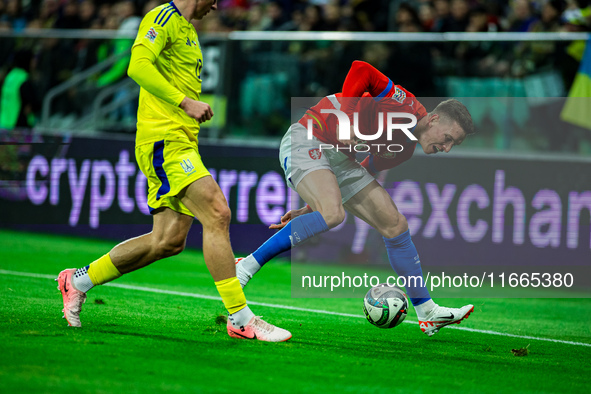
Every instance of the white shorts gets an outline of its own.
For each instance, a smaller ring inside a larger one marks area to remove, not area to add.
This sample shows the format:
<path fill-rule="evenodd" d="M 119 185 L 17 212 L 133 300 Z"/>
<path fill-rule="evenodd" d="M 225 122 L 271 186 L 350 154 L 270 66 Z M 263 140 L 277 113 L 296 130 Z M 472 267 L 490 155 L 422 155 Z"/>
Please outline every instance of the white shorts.
<path fill-rule="evenodd" d="M 280 163 L 285 173 L 285 178 L 289 187 L 295 190 L 300 181 L 308 174 L 316 170 L 327 169 L 335 174 L 341 193 L 343 204 L 372 182 L 374 178 L 358 163 L 352 160 L 345 154 L 332 149 L 319 150 L 322 142 L 315 138 L 307 140 L 307 130 L 303 125 L 296 123 L 291 126 L 283 137 L 280 147 Z"/>

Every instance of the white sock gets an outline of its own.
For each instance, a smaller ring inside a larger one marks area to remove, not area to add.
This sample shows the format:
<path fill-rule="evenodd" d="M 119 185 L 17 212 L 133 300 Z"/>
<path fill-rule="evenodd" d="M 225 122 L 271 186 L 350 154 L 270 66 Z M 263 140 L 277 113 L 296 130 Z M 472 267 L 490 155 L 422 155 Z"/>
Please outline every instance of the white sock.
<path fill-rule="evenodd" d="M 228 320 L 230 321 L 234 328 L 239 328 L 247 325 L 254 315 L 248 306 L 245 306 L 244 308 L 235 313 L 228 316 Z"/>
<path fill-rule="evenodd" d="M 89 290 L 94 287 L 94 285 L 91 280 L 88 274 L 87 269 L 88 271 L 88 266 L 87 266 L 77 269 L 72 279 L 73 284 L 76 289 L 85 293 Z"/>
<path fill-rule="evenodd" d="M 250 254 L 245 258 L 240 261 L 236 266 L 236 275 L 239 280 L 242 287 L 244 288 L 245 286 L 255 274 L 259 271 L 261 267 L 252 254 Z"/>
<path fill-rule="evenodd" d="M 424 320 L 434 308 L 438 306 L 432 299 L 429 300 L 419 305 L 414 306 L 416 312 L 419 320 Z"/>

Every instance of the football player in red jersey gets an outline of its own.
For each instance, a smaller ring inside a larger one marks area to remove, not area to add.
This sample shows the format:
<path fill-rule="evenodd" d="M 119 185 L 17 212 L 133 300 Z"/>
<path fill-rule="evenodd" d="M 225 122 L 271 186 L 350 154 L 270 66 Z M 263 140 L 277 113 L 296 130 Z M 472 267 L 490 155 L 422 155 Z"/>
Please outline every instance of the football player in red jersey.
<path fill-rule="evenodd" d="M 429 114 L 414 95 L 392 81 L 368 63 L 355 60 L 344 82 L 342 92 L 324 98 L 316 105 L 309 109 L 299 121 L 291 126 L 281 141 L 280 160 L 289 186 L 298 192 L 308 206 L 287 212 L 281 219 L 281 223 L 270 227 L 280 230 L 247 258 L 237 259 L 237 275 L 243 287 L 267 261 L 314 236 L 329 230 L 343 222 L 346 210 L 374 227 L 383 237 L 391 265 L 400 277 L 423 277 L 419 257 L 411 238 L 406 218 L 400 213 L 390 195 L 373 177 L 377 172 L 394 167 L 411 158 L 418 142 L 426 154 L 448 152 L 456 145 L 460 145 L 467 135 L 475 133 L 471 117 L 464 104 L 452 99 L 442 102 Z M 426 287 L 407 285 L 406 289 L 417 313 L 421 330 L 430 336 L 446 325 L 458 323 L 473 311 L 473 305 L 456 308 L 441 307 L 432 300 Z M 390 133 L 384 131 L 395 118 L 407 118 Z M 357 151 L 365 151 L 370 153 L 360 164 L 354 160 Z"/>

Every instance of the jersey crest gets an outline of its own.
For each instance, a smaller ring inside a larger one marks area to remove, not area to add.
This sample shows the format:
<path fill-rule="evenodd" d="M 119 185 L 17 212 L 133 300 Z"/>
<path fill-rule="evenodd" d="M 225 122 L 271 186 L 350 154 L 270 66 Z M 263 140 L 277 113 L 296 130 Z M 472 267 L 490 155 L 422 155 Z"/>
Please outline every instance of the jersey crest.
<path fill-rule="evenodd" d="M 193 165 L 189 159 L 184 159 L 180 164 L 185 173 L 188 174 L 194 171 L 195 169 L 194 165 Z"/>
<path fill-rule="evenodd" d="M 322 153 L 318 148 L 314 148 L 309 150 L 309 156 L 314 160 L 320 159 L 322 155 Z"/>

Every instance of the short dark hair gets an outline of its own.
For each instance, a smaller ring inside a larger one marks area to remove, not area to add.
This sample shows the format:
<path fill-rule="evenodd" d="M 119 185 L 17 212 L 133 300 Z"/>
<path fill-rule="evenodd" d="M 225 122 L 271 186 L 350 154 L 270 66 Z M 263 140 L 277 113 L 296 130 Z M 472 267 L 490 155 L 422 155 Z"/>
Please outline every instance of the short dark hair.
<path fill-rule="evenodd" d="M 457 123 L 462 129 L 466 135 L 470 135 L 476 132 L 474 127 L 472 118 L 466 106 L 456 99 L 449 99 L 439 103 L 431 113 L 432 114 L 437 114 Z"/>

